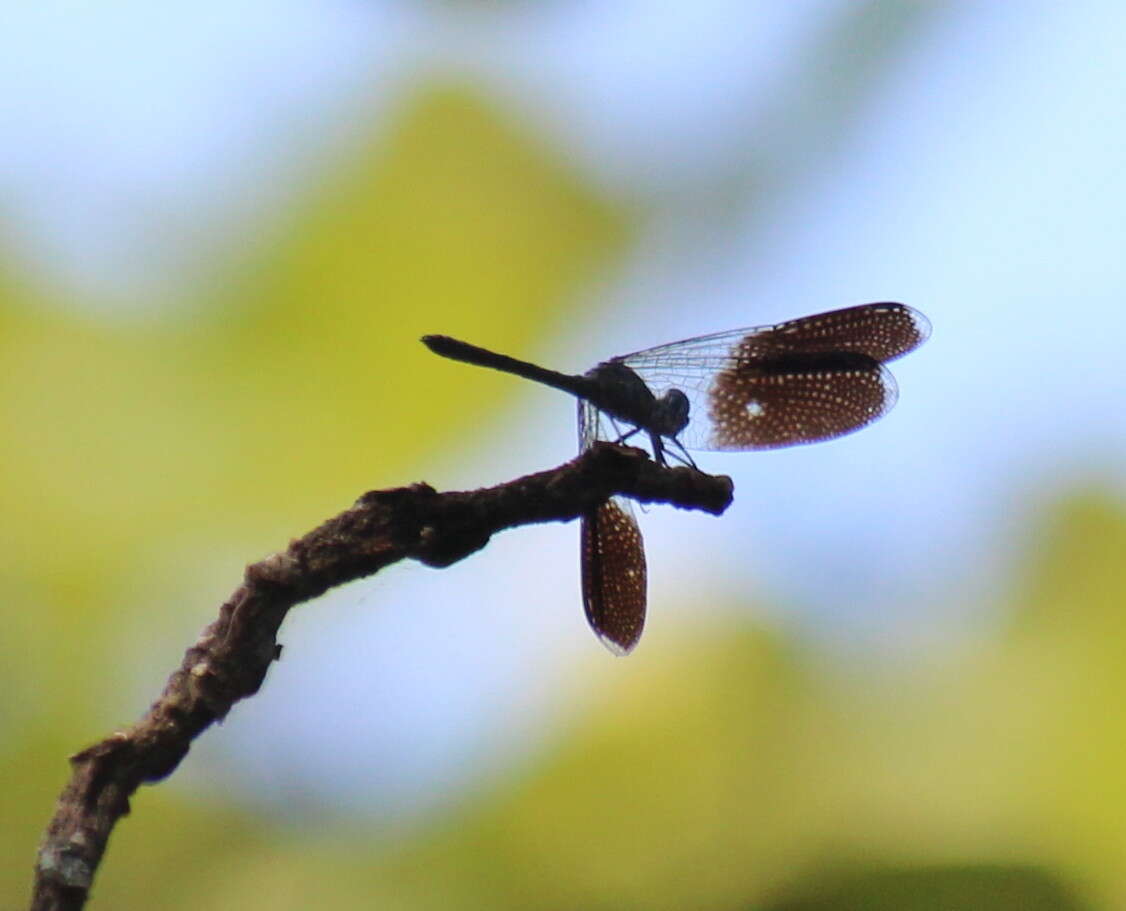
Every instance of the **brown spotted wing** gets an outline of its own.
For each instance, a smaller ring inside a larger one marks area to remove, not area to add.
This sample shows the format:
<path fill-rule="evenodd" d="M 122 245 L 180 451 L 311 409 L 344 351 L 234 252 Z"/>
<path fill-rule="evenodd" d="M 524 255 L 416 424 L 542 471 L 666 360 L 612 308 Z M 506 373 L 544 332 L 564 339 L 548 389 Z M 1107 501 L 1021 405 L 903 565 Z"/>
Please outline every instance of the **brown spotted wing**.
<path fill-rule="evenodd" d="M 585 613 L 589 624 L 602 643 L 613 653 L 620 656 L 628 654 L 640 639 L 646 615 L 647 573 L 642 535 L 629 500 L 615 496 L 588 510 L 580 519 L 580 562 L 582 595 Z M 588 401 L 581 399 L 578 404 L 580 449 L 584 451 L 597 439 L 604 438 L 600 412 Z"/>
<path fill-rule="evenodd" d="M 884 364 L 913 350 L 930 336 L 930 323 L 923 314 L 900 303 L 864 304 L 771 325 L 734 330 L 663 345 L 614 358 L 635 371 L 657 397 L 672 387 L 681 390 L 690 400 L 690 423 L 676 439 L 686 448 L 700 450 L 748 450 L 776 448 L 831 439 L 859 429 L 887 413 L 898 399 L 896 382 Z"/>

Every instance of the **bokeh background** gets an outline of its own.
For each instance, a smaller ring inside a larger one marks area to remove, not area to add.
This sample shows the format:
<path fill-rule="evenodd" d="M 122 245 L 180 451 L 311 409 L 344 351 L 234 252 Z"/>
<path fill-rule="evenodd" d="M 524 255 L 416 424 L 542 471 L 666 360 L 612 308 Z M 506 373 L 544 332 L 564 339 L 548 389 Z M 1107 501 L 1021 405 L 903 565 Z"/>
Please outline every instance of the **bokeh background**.
<path fill-rule="evenodd" d="M 876 300 L 905 300 L 936 326 L 929 344 L 894 366 L 901 402 L 880 424 L 833 443 L 767 453 L 701 456 L 701 467 L 734 477 L 737 502 L 721 520 L 655 507 L 640 515 L 650 560 L 650 624 L 636 653 L 622 661 L 601 650 L 581 616 L 575 526 L 540 526 L 503 534 L 475 557 L 442 572 L 404 564 L 295 610 L 281 630 L 285 651 L 260 693 L 202 738 L 172 779 L 139 792 L 96 880 L 92 908 L 310 908 L 1102 909 L 1126 907 L 1126 661 L 1126 362 L 1126 15 L 1117 3 L 767 2 L 219 0 L 157 4 L 10 4 L 0 17 L 0 730 L 0 906 L 25 902 L 37 841 L 67 774 L 65 756 L 140 715 L 249 563 L 346 507 L 364 490 L 426 480 L 441 488 L 484 486 L 562 462 L 574 453 L 573 402 L 551 390 L 434 358 L 416 338 L 441 331 L 577 373 L 605 357 L 680 338 Z"/>

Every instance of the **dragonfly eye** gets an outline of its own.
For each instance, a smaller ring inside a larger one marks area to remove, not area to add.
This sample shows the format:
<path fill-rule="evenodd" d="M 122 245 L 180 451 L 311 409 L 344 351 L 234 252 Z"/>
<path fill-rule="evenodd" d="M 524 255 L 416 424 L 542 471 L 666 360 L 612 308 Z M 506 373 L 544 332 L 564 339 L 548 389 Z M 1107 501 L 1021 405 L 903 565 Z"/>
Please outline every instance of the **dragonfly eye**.
<path fill-rule="evenodd" d="M 689 421 L 689 413 L 690 405 L 688 397 L 679 389 L 671 388 L 657 402 L 657 411 L 655 423 L 659 424 L 659 431 L 664 436 L 674 437 L 686 427 Z"/>

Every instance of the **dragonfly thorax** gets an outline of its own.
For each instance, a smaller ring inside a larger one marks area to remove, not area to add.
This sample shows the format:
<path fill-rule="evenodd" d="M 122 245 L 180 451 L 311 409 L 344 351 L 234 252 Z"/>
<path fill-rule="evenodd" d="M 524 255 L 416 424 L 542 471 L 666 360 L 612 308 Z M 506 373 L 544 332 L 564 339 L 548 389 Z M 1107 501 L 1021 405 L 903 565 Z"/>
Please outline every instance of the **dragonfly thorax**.
<path fill-rule="evenodd" d="M 671 389 L 660 398 L 655 397 L 652 391 L 633 369 L 618 361 L 608 361 L 593 368 L 584 375 L 592 384 L 586 395 L 593 405 L 608 415 L 645 431 L 663 436 L 675 436 L 688 424 L 689 401 L 681 390 Z"/>

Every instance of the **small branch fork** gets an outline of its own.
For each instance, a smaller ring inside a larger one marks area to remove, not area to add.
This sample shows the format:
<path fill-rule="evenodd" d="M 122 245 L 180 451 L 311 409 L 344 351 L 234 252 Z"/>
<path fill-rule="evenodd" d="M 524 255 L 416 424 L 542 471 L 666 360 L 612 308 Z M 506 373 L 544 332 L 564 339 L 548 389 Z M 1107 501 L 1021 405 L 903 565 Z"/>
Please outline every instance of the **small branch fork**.
<path fill-rule="evenodd" d="M 138 722 L 71 756 L 72 776 L 62 793 L 39 850 L 31 908 L 35 911 L 83 908 L 114 824 L 130 811 L 129 799 L 142 783 L 158 781 L 172 773 L 189 750 L 191 741 L 215 721 L 223 719 L 237 701 L 257 693 L 271 663 L 280 656 L 277 631 L 290 608 L 337 586 L 371 574 L 406 557 L 437 567 L 446 567 L 484 547 L 492 534 L 507 528 L 549 521 L 569 521 L 613 495 L 721 514 L 733 498 L 730 478 L 706 475 L 688 467 L 670 468 L 656 464 L 641 450 L 601 442 L 565 465 L 486 489 L 441 493 L 424 484 L 365 493 L 352 507 L 290 544 L 288 548 L 246 568 L 244 582 L 220 608 L 218 618 L 207 626 L 169 678 L 161 695 Z"/>

